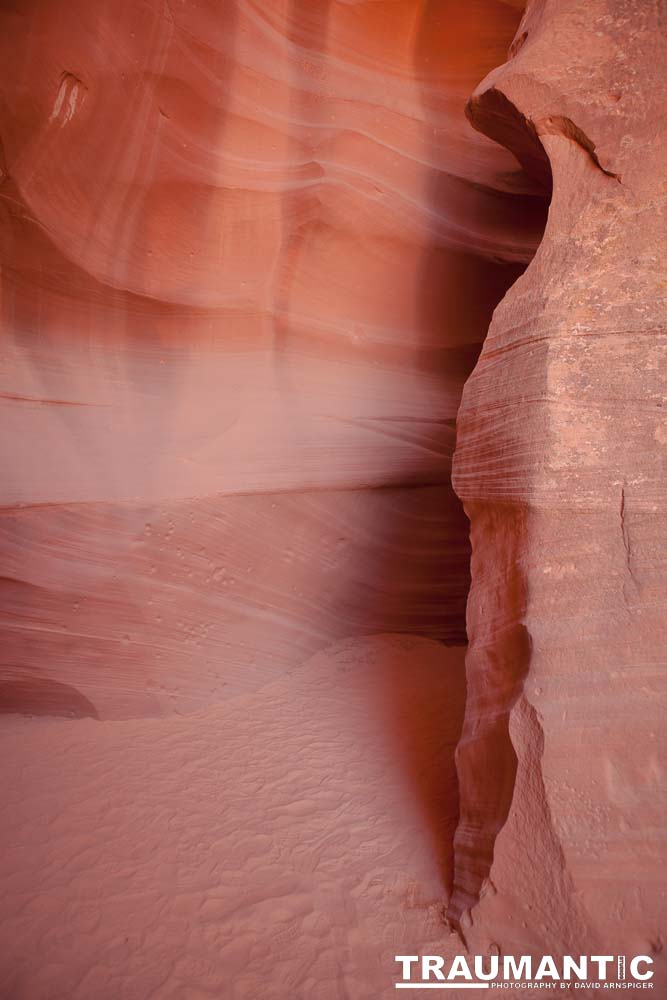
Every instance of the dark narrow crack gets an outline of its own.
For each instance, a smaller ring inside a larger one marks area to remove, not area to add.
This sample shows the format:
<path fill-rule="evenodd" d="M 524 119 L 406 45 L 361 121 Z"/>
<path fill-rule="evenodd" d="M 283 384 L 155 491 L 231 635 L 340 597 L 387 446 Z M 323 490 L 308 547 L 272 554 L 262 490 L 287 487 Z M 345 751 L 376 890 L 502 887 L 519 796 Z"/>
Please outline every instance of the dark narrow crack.
<path fill-rule="evenodd" d="M 638 582 L 635 575 L 634 568 L 634 560 L 628 520 L 628 515 L 626 497 L 626 486 L 625 482 L 621 488 L 620 509 L 620 519 L 621 531 L 625 555 L 625 564 L 627 573 L 636 589 L 638 586 Z M 627 605 L 627 595 L 624 583 L 624 597 Z"/>

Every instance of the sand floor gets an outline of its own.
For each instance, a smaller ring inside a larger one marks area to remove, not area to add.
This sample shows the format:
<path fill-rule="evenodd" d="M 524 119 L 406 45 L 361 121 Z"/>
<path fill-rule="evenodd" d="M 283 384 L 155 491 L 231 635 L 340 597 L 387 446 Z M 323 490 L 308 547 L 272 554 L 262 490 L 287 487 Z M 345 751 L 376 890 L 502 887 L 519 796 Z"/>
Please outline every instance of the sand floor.
<path fill-rule="evenodd" d="M 401 636 L 373 636 L 331 646 L 289 675 L 199 715 L 113 722 L 8 716 L 1 722 L 0 749 L 7 771 L 0 843 L 0 875 L 4 888 L 0 911 L 0 996 L 14 1000 L 204 1000 L 211 998 L 363 1000 L 395 996 L 396 953 L 441 953 L 452 936 L 442 921 L 448 850 L 457 809 L 453 756 L 463 705 L 463 650 Z"/>

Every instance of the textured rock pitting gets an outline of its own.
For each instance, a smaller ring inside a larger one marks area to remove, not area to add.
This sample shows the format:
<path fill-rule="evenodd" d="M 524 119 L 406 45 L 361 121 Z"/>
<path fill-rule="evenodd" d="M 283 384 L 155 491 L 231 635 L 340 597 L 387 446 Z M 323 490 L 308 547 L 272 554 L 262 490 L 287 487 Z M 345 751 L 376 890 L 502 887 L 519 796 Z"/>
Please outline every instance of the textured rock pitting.
<path fill-rule="evenodd" d="M 471 121 L 511 149 L 542 185 L 553 174 L 553 193 L 546 233 L 534 260 L 497 308 L 477 366 L 466 385 L 459 415 L 453 482 L 471 520 L 472 584 L 468 605 L 468 701 L 458 760 L 462 812 L 455 843 L 455 881 L 449 916 L 471 933 L 469 912 L 480 900 L 474 926 L 504 925 L 506 947 L 529 934 L 538 950 L 584 951 L 596 942 L 608 952 L 640 950 L 659 957 L 664 888 L 655 876 L 665 849 L 664 760 L 659 742 L 664 590 L 664 382 L 664 299 L 660 291 L 666 229 L 660 184 L 665 160 L 663 44 L 658 4 L 535 0 L 526 10 L 512 58 L 485 78 L 468 105 Z M 507 784 L 516 754 L 514 789 Z"/>

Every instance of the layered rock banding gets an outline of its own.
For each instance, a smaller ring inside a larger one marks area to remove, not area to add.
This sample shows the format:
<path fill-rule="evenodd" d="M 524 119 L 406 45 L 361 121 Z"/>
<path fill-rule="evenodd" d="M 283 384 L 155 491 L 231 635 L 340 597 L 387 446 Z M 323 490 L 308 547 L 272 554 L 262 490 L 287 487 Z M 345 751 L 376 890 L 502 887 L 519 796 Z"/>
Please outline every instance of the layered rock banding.
<path fill-rule="evenodd" d="M 101 2 L 19 0 L 0 11 L 0 90 L 3 373 L 2 615 L 0 707 L 8 716 L 1 740 L 14 769 L 0 864 L 7 889 L 0 915 L 11 958 L 0 963 L 0 984 L 10 995 L 91 997 L 315 996 L 372 1000 L 392 990 L 395 949 L 456 955 L 464 941 L 476 953 L 639 952 L 660 956 L 658 864 L 665 837 L 656 787 L 664 772 L 658 751 L 657 684 L 659 459 L 667 434 L 658 418 L 661 131 L 657 4 L 598 0 L 501 0 Z"/>
<path fill-rule="evenodd" d="M 511 58 L 482 81 L 468 104 L 469 120 L 512 150 L 539 184 L 553 175 L 553 195 L 546 232 L 535 259 L 499 305 L 459 411 L 454 485 L 472 522 L 472 588 L 469 596 L 466 719 L 458 753 L 462 813 L 455 844 L 455 883 L 449 916 L 464 923 L 490 877 L 497 895 L 481 906 L 479 919 L 489 921 L 500 906 L 533 923 L 539 912 L 562 953 L 585 951 L 585 941 L 611 952 L 635 949 L 662 961 L 660 927 L 666 890 L 654 874 L 664 853 L 664 772 L 660 701 L 664 630 L 664 466 L 665 312 L 661 293 L 665 238 L 664 200 L 657 179 L 664 176 L 664 43 L 658 4 L 540 0 L 528 5 Z"/>
<path fill-rule="evenodd" d="M 460 390 L 476 359 L 494 306 L 531 257 L 542 233 L 542 203 L 510 154 L 474 133 L 461 111 L 477 79 L 502 58 L 520 16 L 515 3 L 320 3 L 78 3 L 67 10 L 23 0 L 2 12 L 4 84 L 0 127 L 5 153 L 3 192 L 4 451 L 3 532 L 6 684 L 28 692 L 26 711 L 49 711 L 52 680 L 86 699 L 102 720 L 185 711 L 263 684 L 265 673 L 289 669 L 334 640 L 377 632 L 407 632 L 461 645 L 469 574 L 468 526 L 449 481 Z"/>

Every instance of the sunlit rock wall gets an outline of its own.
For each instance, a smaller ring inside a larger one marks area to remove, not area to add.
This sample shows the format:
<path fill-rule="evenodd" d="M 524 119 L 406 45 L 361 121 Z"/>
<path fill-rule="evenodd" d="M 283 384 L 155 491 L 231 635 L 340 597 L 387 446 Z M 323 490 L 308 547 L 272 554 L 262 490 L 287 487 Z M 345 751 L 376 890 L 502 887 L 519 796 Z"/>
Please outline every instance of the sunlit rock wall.
<path fill-rule="evenodd" d="M 468 524 L 449 483 L 459 397 L 499 299 L 529 261 L 541 237 L 544 203 L 511 154 L 475 132 L 464 117 L 464 103 L 477 82 L 505 57 L 522 5 L 498 0 L 475 2 L 171 1 L 72 0 L 71 4 L 18 0 L 0 10 L 2 181 L 2 513 L 3 703 L 11 710 L 118 718 L 188 709 L 256 687 L 337 639 L 379 632 L 410 633 L 456 645 L 465 642 L 464 609 L 469 580 Z"/>

